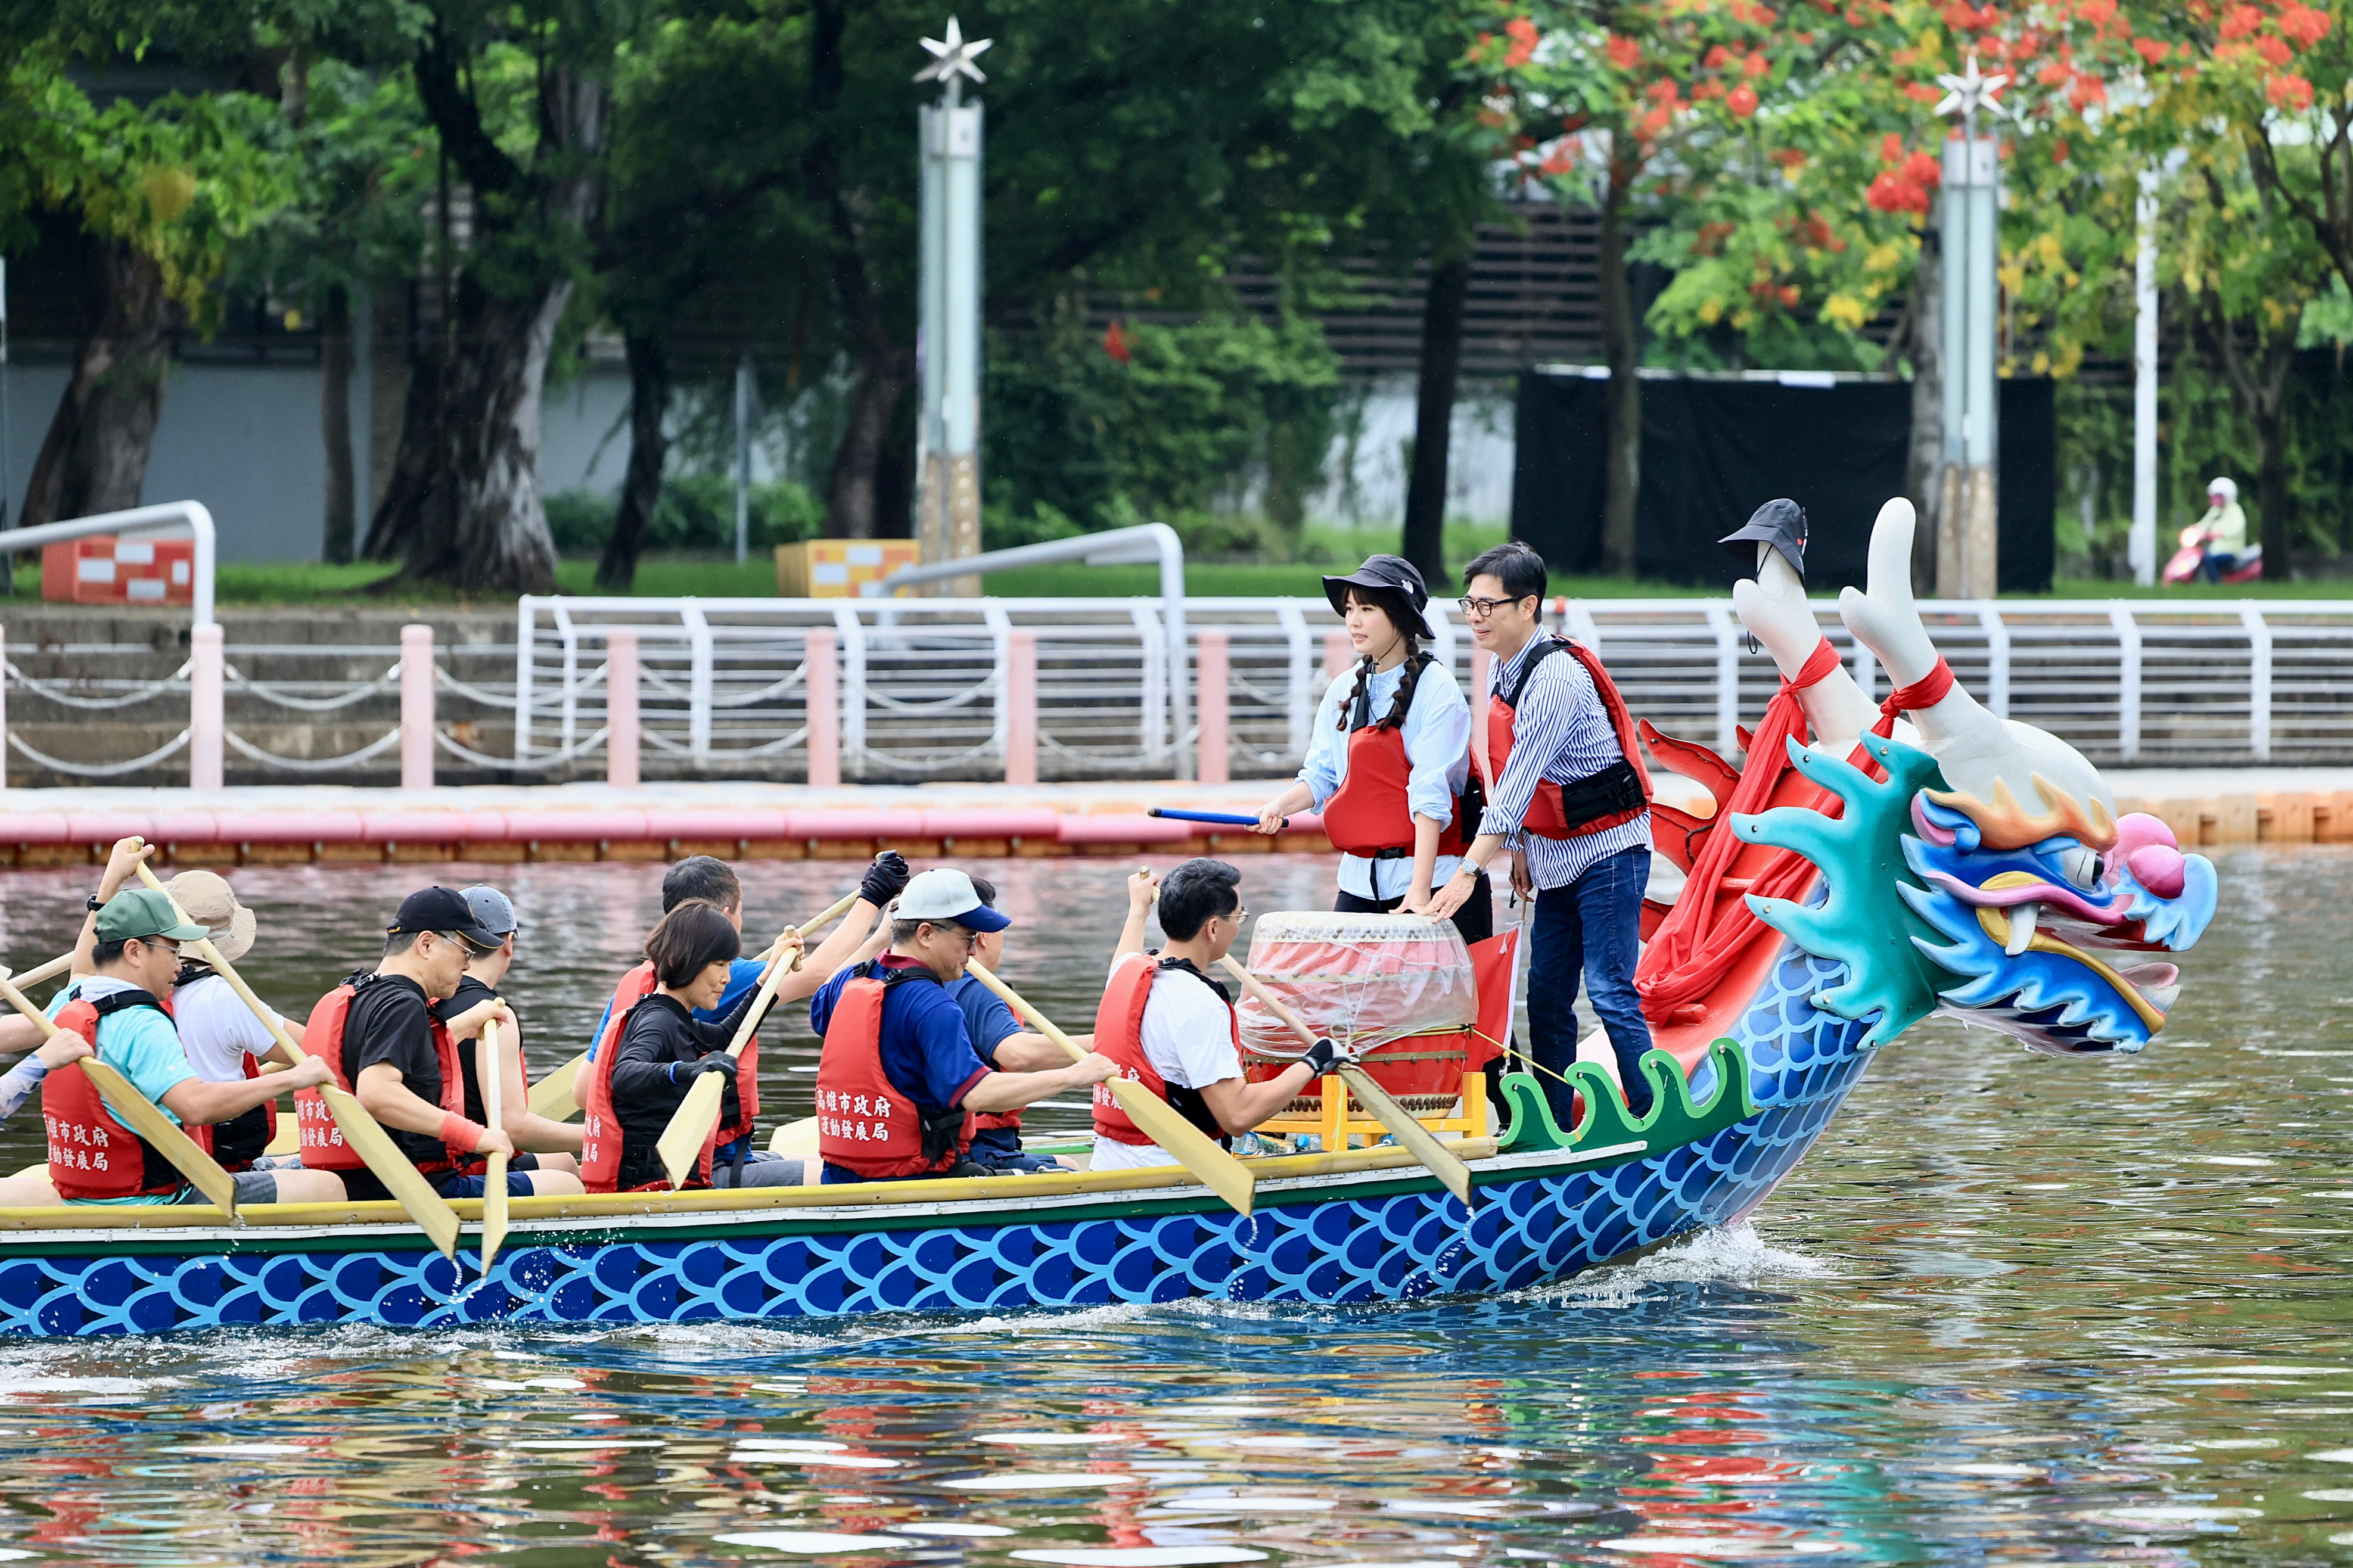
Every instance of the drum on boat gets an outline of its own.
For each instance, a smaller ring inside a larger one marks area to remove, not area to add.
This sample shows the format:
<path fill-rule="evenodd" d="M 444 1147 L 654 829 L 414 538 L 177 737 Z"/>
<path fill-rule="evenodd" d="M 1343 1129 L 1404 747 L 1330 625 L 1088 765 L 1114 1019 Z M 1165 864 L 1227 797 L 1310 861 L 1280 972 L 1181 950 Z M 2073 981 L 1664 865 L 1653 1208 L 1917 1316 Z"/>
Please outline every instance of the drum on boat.
<path fill-rule="evenodd" d="M 1247 965 L 1310 1027 L 1357 1050 L 1370 1077 L 1418 1115 L 1442 1110 L 1456 1100 L 1473 1038 L 1477 1005 L 1472 958 L 1453 924 L 1414 915 L 1275 910 L 1258 918 Z M 1275 1076 L 1302 1053 L 1298 1036 L 1250 996 L 1239 1004 L 1246 1070 L 1253 1082 Z M 1321 1105 L 1320 1080 L 1300 1096 L 1303 1110 Z"/>

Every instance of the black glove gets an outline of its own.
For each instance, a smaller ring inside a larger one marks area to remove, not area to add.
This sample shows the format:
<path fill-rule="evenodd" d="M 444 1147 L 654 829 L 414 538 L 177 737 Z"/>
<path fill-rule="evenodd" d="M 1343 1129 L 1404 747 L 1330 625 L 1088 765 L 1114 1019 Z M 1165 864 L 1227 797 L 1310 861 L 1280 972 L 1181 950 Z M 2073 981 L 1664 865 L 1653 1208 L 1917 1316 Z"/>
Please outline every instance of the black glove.
<path fill-rule="evenodd" d="M 733 1075 L 737 1070 L 738 1060 L 723 1051 L 715 1051 L 700 1058 L 690 1076 L 702 1074 L 723 1073 Z"/>
<path fill-rule="evenodd" d="M 912 873 L 902 856 L 896 851 L 886 850 L 878 855 L 861 880 L 859 892 L 860 898 L 879 909 L 887 904 L 902 891 L 911 879 Z"/>
<path fill-rule="evenodd" d="M 1300 1059 L 1309 1067 L 1314 1076 L 1319 1079 L 1334 1071 L 1336 1066 L 1355 1060 L 1352 1056 L 1328 1037 L 1317 1039 Z"/>

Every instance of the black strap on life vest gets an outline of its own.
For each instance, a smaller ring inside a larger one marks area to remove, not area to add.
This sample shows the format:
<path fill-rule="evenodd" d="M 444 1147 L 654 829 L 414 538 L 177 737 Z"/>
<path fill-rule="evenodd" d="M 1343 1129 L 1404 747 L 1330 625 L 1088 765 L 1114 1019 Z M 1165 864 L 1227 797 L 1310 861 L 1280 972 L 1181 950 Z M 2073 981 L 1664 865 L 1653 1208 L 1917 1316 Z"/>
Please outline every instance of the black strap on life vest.
<path fill-rule="evenodd" d="M 136 1007 L 150 1007 L 169 1016 L 168 1011 L 158 998 L 143 989 L 111 992 L 104 996 L 89 1000 L 98 1018 L 101 1021 L 111 1015 Z M 94 1040 L 90 1042 L 95 1050 L 96 1044 Z"/>
<path fill-rule="evenodd" d="M 1509 694 L 1503 699 L 1506 706 L 1516 710 L 1526 684 L 1545 659 L 1556 654 L 1563 654 L 1568 651 L 1567 644 L 1558 637 L 1548 636 L 1540 640 L 1535 651 L 1527 658 L 1514 680 Z"/>
<path fill-rule="evenodd" d="M 1164 1079 L 1164 1091 L 1166 1103 L 1194 1127 L 1229 1150 L 1232 1141 L 1198 1089 Z M 1161 970 L 1189 974 L 1208 987 L 1229 1008 L 1232 1005 L 1231 996 L 1226 986 L 1185 958 L 1162 957 L 1156 966 Z"/>

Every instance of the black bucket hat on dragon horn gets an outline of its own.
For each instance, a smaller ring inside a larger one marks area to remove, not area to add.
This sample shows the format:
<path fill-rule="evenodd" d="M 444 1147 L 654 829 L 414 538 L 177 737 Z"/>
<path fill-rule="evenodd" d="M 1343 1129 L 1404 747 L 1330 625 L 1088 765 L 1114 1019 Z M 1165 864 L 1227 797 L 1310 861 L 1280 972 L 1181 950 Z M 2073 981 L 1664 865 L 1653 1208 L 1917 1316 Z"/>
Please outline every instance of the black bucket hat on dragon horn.
<path fill-rule="evenodd" d="M 1753 568 L 1757 561 L 1753 551 L 1745 547 L 1753 542 L 1768 543 L 1781 554 L 1803 584 L 1806 573 L 1804 556 L 1808 534 L 1806 514 L 1792 499 L 1775 499 L 1759 507 L 1742 528 L 1718 542 L 1730 549 L 1745 568 Z"/>
<path fill-rule="evenodd" d="M 1328 599 L 1335 613 L 1345 613 L 1345 595 L 1349 587 L 1387 592 L 1403 598 L 1409 620 L 1400 629 L 1423 640 L 1434 640 L 1434 635 L 1423 613 L 1430 600 L 1426 584 L 1417 567 L 1401 557 L 1385 552 L 1370 555 L 1355 573 L 1343 576 L 1325 576 L 1322 579 Z"/>

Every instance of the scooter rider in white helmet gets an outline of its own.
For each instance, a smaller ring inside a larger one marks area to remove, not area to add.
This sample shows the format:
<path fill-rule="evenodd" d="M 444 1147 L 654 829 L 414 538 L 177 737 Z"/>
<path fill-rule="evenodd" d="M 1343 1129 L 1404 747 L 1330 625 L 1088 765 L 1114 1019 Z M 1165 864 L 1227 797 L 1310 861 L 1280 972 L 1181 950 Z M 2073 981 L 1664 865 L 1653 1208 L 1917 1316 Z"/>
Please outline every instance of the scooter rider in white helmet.
<path fill-rule="evenodd" d="M 2238 487 L 2229 477 L 2217 477 L 2209 483 L 2210 508 L 2196 526 L 2208 534 L 2206 552 L 2200 564 L 2200 574 L 2208 583 L 2220 583 L 2224 574 L 2236 569 L 2247 547 L 2247 526 L 2244 512 L 2238 500 Z"/>

